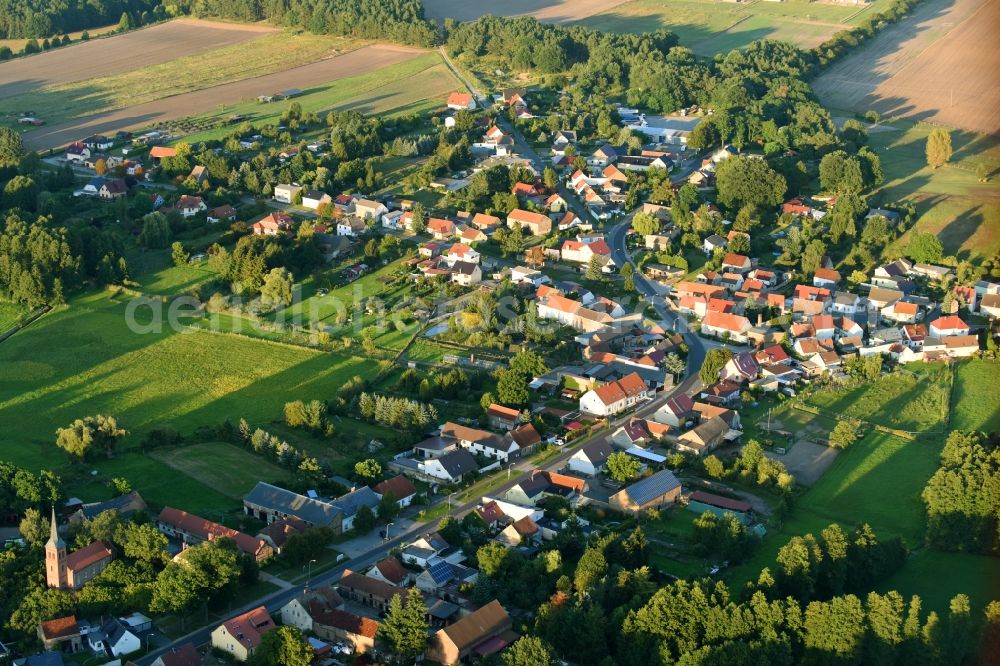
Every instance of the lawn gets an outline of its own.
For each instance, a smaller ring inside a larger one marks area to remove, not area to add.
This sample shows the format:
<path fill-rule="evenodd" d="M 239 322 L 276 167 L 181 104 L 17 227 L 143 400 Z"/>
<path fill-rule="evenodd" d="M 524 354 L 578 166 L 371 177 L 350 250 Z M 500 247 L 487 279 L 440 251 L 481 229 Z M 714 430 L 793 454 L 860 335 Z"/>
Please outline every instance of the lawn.
<path fill-rule="evenodd" d="M 154 451 L 149 456 L 228 497 L 239 500 L 261 480 L 279 485 L 292 477 L 289 471 L 233 444 L 217 442 L 208 442 Z"/>
<path fill-rule="evenodd" d="M 754 40 L 767 39 L 785 40 L 805 48 L 814 47 L 840 30 L 888 4 L 888 0 L 879 0 L 864 8 L 843 5 L 823 4 L 794 0 L 779 3 L 763 2 L 740 4 L 718 1 L 670 0 L 633 0 L 603 13 L 583 19 L 580 24 L 605 31 L 641 33 L 656 29 L 668 29 L 678 35 L 682 46 L 690 47 L 699 55 L 708 57 L 746 46 Z"/>
<path fill-rule="evenodd" d="M 937 469 L 942 441 L 928 438 L 910 441 L 879 432 L 871 432 L 838 455 L 830 468 L 800 500 L 799 509 L 826 520 L 852 526 L 867 521 L 880 535 L 899 534 L 912 546 L 921 542 L 924 530 L 923 505 L 920 495 L 927 481 Z"/>
<path fill-rule="evenodd" d="M 405 61 L 303 90 L 303 94 L 293 99 L 306 112 L 321 113 L 332 110 L 354 109 L 369 114 L 378 113 L 386 117 L 403 114 L 422 113 L 441 106 L 441 100 L 449 92 L 461 87 L 461 83 L 453 76 L 436 53 L 427 53 Z M 273 123 L 286 111 L 290 102 L 276 103 L 262 106 L 255 101 L 247 101 L 237 104 L 221 106 L 217 111 L 193 117 L 192 121 L 203 124 L 223 120 L 234 114 L 250 116 L 257 125 Z M 187 135 L 182 139 L 190 143 L 225 137 L 232 129 L 225 125 Z"/>
<path fill-rule="evenodd" d="M 875 382 L 844 390 L 818 391 L 809 395 L 807 402 L 816 407 L 827 417 L 845 415 L 873 422 L 891 428 L 922 432 L 941 432 L 947 421 L 951 375 L 951 368 L 944 364 L 926 364 L 907 367 L 883 376 Z"/>
<path fill-rule="evenodd" d="M 0 302 L 0 333 L 7 331 L 18 323 L 21 318 L 29 313 L 26 306 L 14 303 Z"/>
<path fill-rule="evenodd" d="M 952 409 L 950 427 L 955 430 L 980 430 L 986 432 L 1000 431 L 1000 387 L 997 383 L 997 378 L 1000 374 L 1000 363 L 988 360 L 974 359 L 957 364 L 955 368 L 955 380 L 952 399 Z"/>
<path fill-rule="evenodd" d="M 926 139 L 933 125 L 906 121 L 893 121 L 882 125 L 870 134 L 870 144 L 880 157 L 885 175 L 885 181 L 876 193 L 876 201 L 886 204 L 904 200 L 912 201 L 916 206 L 918 217 L 913 230 L 933 233 L 941 239 L 946 255 L 954 255 L 961 259 L 982 260 L 1000 251 L 1000 191 L 995 182 L 979 183 L 975 176 L 977 167 L 983 163 L 994 175 L 1000 168 L 1000 142 L 996 138 L 957 130 L 950 131 L 954 152 L 951 162 L 935 170 L 927 166 L 925 152 Z M 889 248 L 898 249 L 907 243 L 912 230 Z"/>
<path fill-rule="evenodd" d="M 126 323 L 127 298 L 98 293 L 81 296 L 0 345 L 0 420 L 10 432 L 18 432 L 17 441 L 0 442 L 0 457 L 37 470 L 63 458 L 54 447 L 54 431 L 74 419 L 96 413 L 114 414 L 131 431 L 122 444 L 125 449 L 136 444 L 154 426 L 171 426 L 185 433 L 198 426 L 244 417 L 256 423 L 277 419 L 286 400 L 330 397 L 351 375 L 373 376 L 376 367 L 362 358 L 342 356 L 237 336 L 196 331 L 177 334 L 164 322 L 161 332 L 135 333 Z M 137 311 L 142 323 L 149 324 L 148 312 Z"/>
<path fill-rule="evenodd" d="M 981 610 L 989 602 L 1000 598 L 1000 560 L 991 556 L 960 553 L 950 553 L 923 549 L 912 554 L 904 567 L 876 590 L 883 593 L 893 589 L 899 591 L 905 599 L 914 594 L 920 595 L 925 612 L 933 610 L 941 614 L 947 612 L 951 598 L 960 593 L 968 594 L 974 612 Z"/>
<path fill-rule="evenodd" d="M 320 35 L 281 32 L 263 36 L 240 43 L 112 75 L 70 83 L 48 86 L 24 94 L 8 96 L 0 101 L 0 114 L 4 115 L 26 109 L 44 109 L 47 122 L 51 124 L 111 109 L 121 109 L 216 85 L 282 71 L 319 60 L 325 57 L 357 48 L 360 43 L 352 39 Z"/>
<path fill-rule="evenodd" d="M 126 452 L 112 459 L 100 460 L 86 466 L 97 470 L 98 474 L 82 480 L 71 480 L 66 484 L 69 493 L 86 501 L 98 501 L 111 498 L 115 495 L 109 482 L 112 478 L 123 477 L 139 492 L 154 511 L 169 505 L 216 521 L 236 524 L 234 520 L 227 521 L 226 517 L 235 518 L 241 509 L 238 499 L 220 491 L 214 482 L 204 482 L 184 473 L 180 473 L 178 469 L 152 457 L 135 452 Z M 254 460 L 248 471 L 256 468 L 258 461 Z"/>

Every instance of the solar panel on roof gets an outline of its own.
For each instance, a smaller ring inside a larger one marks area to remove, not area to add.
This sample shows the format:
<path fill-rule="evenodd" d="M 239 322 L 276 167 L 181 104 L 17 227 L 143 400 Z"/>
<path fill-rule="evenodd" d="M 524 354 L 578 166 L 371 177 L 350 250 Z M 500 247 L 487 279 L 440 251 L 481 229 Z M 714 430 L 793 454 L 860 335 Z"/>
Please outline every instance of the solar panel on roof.
<path fill-rule="evenodd" d="M 429 567 L 428 571 L 436 583 L 443 584 L 451 580 L 454 576 L 450 563 L 444 560 L 440 560 Z"/>
<path fill-rule="evenodd" d="M 680 485 L 673 473 L 668 470 L 663 470 L 628 487 L 626 491 L 631 499 L 637 504 L 645 504 L 665 494 L 670 490 Z"/>

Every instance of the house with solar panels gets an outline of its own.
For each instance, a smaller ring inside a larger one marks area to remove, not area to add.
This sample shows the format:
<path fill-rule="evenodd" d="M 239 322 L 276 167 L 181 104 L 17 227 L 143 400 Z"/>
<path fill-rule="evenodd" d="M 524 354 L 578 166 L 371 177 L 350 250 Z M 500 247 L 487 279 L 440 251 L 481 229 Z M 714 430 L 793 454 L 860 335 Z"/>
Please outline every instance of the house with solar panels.
<path fill-rule="evenodd" d="M 680 482 L 670 470 L 662 470 L 627 487 L 610 497 L 609 502 L 611 507 L 627 513 L 636 514 L 647 510 L 674 504 L 680 496 L 682 488 Z"/>
<path fill-rule="evenodd" d="M 427 568 L 416 577 L 415 586 L 424 593 L 433 594 L 446 587 L 458 587 L 465 583 L 474 583 L 478 577 L 478 571 L 469 567 L 438 558 L 432 558 Z"/>

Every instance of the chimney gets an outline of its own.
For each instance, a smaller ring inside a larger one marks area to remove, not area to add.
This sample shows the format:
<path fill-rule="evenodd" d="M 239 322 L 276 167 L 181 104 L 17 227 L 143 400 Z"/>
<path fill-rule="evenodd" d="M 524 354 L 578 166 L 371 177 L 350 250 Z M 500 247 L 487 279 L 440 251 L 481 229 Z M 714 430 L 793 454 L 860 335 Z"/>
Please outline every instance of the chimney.
<path fill-rule="evenodd" d="M 758 311 L 757 322 L 757 326 L 759 327 L 763 325 L 763 313 L 762 311 Z"/>

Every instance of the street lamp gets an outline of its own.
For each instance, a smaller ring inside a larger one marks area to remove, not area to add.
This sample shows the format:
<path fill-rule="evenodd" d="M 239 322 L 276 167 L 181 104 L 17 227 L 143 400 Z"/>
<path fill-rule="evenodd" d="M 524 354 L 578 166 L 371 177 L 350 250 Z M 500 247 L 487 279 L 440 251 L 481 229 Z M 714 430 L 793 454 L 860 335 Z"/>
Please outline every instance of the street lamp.
<path fill-rule="evenodd" d="M 448 506 L 449 510 L 451 509 L 452 505 L 452 497 L 455 493 L 453 492 L 448 495 Z"/>
<path fill-rule="evenodd" d="M 310 586 L 311 580 L 311 567 L 313 563 L 318 561 L 315 559 L 311 559 L 307 564 L 308 570 L 307 575 L 307 579 L 305 587 L 307 590 Z"/>
<path fill-rule="evenodd" d="M 385 541 L 388 541 L 390 538 L 390 529 L 394 524 L 393 522 L 389 522 L 386 526 L 385 535 Z"/>

